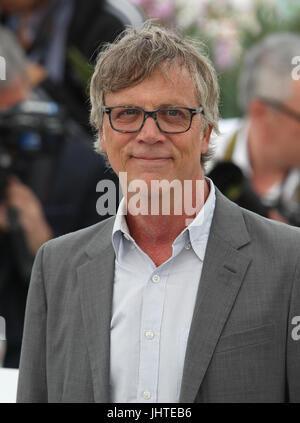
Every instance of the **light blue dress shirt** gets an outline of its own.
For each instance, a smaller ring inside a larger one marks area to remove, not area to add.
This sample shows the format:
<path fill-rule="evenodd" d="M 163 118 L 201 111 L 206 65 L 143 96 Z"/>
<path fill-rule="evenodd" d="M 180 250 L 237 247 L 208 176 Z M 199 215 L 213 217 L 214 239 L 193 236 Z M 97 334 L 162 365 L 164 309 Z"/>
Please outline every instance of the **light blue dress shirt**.
<path fill-rule="evenodd" d="M 196 296 L 201 275 L 204 256 L 215 206 L 215 187 L 210 179 L 210 193 L 204 205 L 194 220 L 181 233 L 175 240 L 172 246 L 173 250 L 172 256 L 164 263 L 157 267 L 149 257 L 139 247 L 130 235 L 124 214 L 125 203 L 123 198 L 120 204 L 113 229 L 112 240 L 116 256 L 111 329 L 110 381 L 112 402 L 177 403 L 179 399 L 187 341 L 193 314 Z"/>

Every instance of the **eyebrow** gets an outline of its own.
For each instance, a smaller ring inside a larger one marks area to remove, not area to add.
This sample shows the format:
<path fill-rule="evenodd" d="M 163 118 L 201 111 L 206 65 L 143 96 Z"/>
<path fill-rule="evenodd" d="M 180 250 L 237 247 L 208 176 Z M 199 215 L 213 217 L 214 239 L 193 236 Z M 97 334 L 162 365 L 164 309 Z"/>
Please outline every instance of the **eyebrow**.
<path fill-rule="evenodd" d="M 189 107 L 181 104 L 179 104 L 181 105 L 168 103 L 164 103 L 162 104 L 157 105 L 159 106 L 155 106 L 153 110 L 155 110 L 161 108 L 184 107 Z M 117 106 L 120 107 L 127 107 L 138 108 L 142 108 L 143 110 L 143 107 L 141 106 L 130 104 L 121 104 Z"/>
<path fill-rule="evenodd" d="M 163 103 L 165 104 L 160 104 L 159 108 L 160 107 L 181 107 L 176 105 L 177 104 Z"/>

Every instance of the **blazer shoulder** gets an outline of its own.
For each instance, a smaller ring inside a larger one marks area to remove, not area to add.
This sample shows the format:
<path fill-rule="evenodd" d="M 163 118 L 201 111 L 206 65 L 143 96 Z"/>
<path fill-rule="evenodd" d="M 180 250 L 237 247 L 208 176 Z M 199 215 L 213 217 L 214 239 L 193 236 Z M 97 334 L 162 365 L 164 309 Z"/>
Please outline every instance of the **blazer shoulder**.
<path fill-rule="evenodd" d="M 111 244 L 111 238 L 115 217 L 111 217 L 105 220 L 88 227 L 61 236 L 50 240 L 44 244 L 41 248 L 43 248 L 46 254 L 50 254 L 58 258 L 60 257 L 64 258 L 68 257 L 73 258 L 82 256 L 91 244 L 95 243 L 99 248 L 103 247 L 104 248 Z"/>
<path fill-rule="evenodd" d="M 271 250 L 277 257 L 280 253 L 284 258 L 289 250 L 291 257 L 295 257 L 300 250 L 300 228 L 265 218 L 255 213 L 241 207 L 227 198 L 216 188 L 216 205 L 212 225 L 212 231 L 218 236 L 229 242 L 235 248 L 239 249 L 242 247 L 253 249 L 253 253 L 260 251 L 264 255 L 266 254 L 270 256 Z"/>
<path fill-rule="evenodd" d="M 281 252 L 285 255 L 289 252 L 293 255 L 300 255 L 300 228 L 266 218 L 245 209 L 241 208 L 247 229 L 253 241 L 261 242 L 270 246 L 273 245 L 277 252 Z"/>

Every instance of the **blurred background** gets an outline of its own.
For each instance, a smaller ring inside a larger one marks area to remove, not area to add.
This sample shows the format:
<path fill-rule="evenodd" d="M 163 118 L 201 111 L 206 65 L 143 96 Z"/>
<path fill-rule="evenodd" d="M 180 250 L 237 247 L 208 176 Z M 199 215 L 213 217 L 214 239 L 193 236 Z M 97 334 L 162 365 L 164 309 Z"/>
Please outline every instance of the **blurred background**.
<path fill-rule="evenodd" d="M 246 51 L 253 45 L 264 38 L 268 34 L 287 31 L 300 33 L 300 2 L 296 0 L 194 0 L 129 0 L 140 8 L 147 17 L 156 18 L 165 24 L 178 30 L 184 35 L 202 40 L 208 47 L 207 52 L 218 72 L 221 91 L 220 112 L 222 118 L 228 118 L 242 116 L 242 111 L 238 104 L 237 83 L 241 65 Z"/>
<path fill-rule="evenodd" d="M 103 158 L 93 152 L 94 134 L 89 124 L 88 87 L 97 53 L 106 42 L 110 42 L 129 25 L 140 27 L 146 18 L 155 18 L 184 35 L 202 40 L 217 71 L 221 90 L 220 111 L 220 135 L 212 140 L 216 147 L 216 154 L 207 173 L 227 196 L 239 204 L 264 216 L 300 227 L 300 77 L 292 80 L 291 73 L 300 60 L 300 0 L 74 0 L 0 0 L 0 116 L 0 315 L 6 319 L 6 341 L 0 341 L 0 367 L 18 368 L 22 336 L 25 305 L 31 268 L 37 249 L 48 239 L 85 227 L 107 217 L 96 215 L 96 202 L 100 195 L 96 191 L 97 181 L 110 178 L 118 186 L 117 178 L 106 166 Z M 251 71 L 244 74 L 249 98 L 242 101 L 240 81 L 243 67 Z M 298 56 L 299 61 L 292 64 L 291 59 Z M 270 34 L 276 37 L 264 42 Z M 249 66 L 244 64 L 249 55 Z M 5 58 L 5 79 L 3 64 Z M 116 207 L 119 198 L 114 199 Z"/>

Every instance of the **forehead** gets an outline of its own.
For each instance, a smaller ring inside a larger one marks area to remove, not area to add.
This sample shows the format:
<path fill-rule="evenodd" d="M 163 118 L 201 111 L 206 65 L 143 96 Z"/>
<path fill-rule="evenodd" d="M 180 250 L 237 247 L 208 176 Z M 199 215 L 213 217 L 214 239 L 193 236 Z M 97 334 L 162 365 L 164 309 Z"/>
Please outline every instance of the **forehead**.
<path fill-rule="evenodd" d="M 185 66 L 181 66 L 178 64 L 173 64 L 168 66 L 164 66 L 155 70 L 151 75 L 140 82 L 123 89 L 113 92 L 107 93 L 106 98 L 106 104 L 113 105 L 122 104 L 143 105 L 140 103 L 151 104 L 157 106 L 164 104 L 165 105 L 180 105 L 190 107 L 195 107 L 198 105 L 196 88 L 195 83 L 191 76 L 189 71 Z"/>

